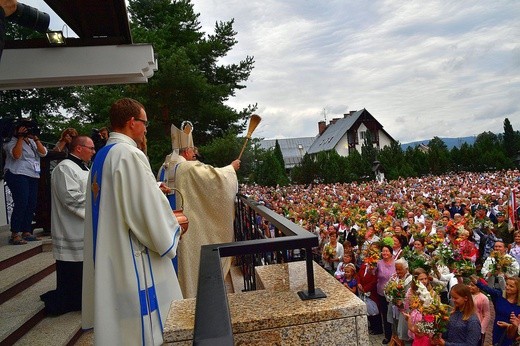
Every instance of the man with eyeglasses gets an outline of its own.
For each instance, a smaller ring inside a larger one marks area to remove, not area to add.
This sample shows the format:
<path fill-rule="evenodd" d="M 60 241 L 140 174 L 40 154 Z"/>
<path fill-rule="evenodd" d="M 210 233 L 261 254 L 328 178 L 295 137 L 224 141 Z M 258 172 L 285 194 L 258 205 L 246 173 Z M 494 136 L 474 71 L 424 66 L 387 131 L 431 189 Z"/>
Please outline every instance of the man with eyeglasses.
<path fill-rule="evenodd" d="M 98 152 L 91 169 L 87 191 L 84 249 L 82 321 L 83 330 L 94 328 L 94 344 L 99 345 L 161 345 L 163 341 L 163 330 L 172 300 L 183 299 L 171 259 L 175 257 L 181 233 L 180 227 L 172 212 L 167 199 L 157 184 L 146 156 L 139 148 L 145 140 L 147 120 L 147 115 L 143 105 L 135 100 L 125 98 L 114 102 L 109 112 L 112 131 L 106 145 Z"/>
<path fill-rule="evenodd" d="M 87 166 L 95 152 L 93 140 L 86 136 L 77 136 L 72 140 L 68 157 L 60 162 L 52 171 L 51 180 L 51 226 L 53 253 L 56 263 L 56 272 L 57 280 L 56 289 L 43 294 L 41 298 L 45 304 L 45 312 L 50 315 L 60 315 L 68 312 L 81 310 L 82 288 L 83 247 L 86 194 L 89 171 Z"/>

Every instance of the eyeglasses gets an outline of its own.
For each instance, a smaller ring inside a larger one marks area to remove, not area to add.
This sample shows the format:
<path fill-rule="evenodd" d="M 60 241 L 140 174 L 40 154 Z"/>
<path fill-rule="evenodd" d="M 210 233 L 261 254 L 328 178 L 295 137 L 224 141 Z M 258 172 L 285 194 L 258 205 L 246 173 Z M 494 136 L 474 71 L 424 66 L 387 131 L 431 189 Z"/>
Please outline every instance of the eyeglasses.
<path fill-rule="evenodd" d="M 80 146 L 87 148 L 93 151 L 95 151 L 95 147 L 92 147 L 85 145 L 80 144 Z"/>
<path fill-rule="evenodd" d="M 135 121 L 138 121 L 143 123 L 145 127 L 148 127 L 149 123 L 149 121 L 137 118 L 134 118 Z"/>

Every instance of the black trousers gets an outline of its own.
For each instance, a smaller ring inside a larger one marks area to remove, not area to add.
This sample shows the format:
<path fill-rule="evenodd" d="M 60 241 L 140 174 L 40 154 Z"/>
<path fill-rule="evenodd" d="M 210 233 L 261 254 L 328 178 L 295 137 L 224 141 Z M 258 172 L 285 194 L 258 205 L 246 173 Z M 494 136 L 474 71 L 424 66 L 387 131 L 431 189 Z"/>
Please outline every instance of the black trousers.
<path fill-rule="evenodd" d="M 45 312 L 50 315 L 60 315 L 72 311 L 77 311 L 81 310 L 82 290 L 82 280 L 83 262 L 71 262 L 56 260 L 56 269 L 57 281 L 56 290 L 50 291 L 40 296 L 40 297 L 45 304 Z"/>
<path fill-rule="evenodd" d="M 385 339 L 390 340 L 392 336 L 392 324 L 387 321 L 388 306 L 388 302 L 384 296 L 378 294 L 380 303 L 379 306 L 380 313 L 382 320 L 383 331 L 384 333 Z"/>

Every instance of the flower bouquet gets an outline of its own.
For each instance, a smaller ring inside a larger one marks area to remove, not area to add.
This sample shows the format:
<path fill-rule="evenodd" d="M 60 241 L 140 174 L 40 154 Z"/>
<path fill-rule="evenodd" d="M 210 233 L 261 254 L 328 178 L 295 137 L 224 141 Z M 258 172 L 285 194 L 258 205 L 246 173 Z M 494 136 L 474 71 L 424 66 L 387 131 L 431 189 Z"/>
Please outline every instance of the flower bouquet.
<path fill-rule="evenodd" d="M 324 247 L 323 249 L 323 253 L 322 254 L 323 260 L 329 261 L 336 257 L 336 247 L 332 247 L 328 242 Z"/>
<path fill-rule="evenodd" d="M 365 256 L 363 261 L 372 269 L 376 268 L 377 267 L 377 263 L 381 258 L 379 251 L 374 249 L 369 249 L 367 252 L 366 256 Z"/>
<path fill-rule="evenodd" d="M 451 246 L 446 244 L 441 243 L 437 248 L 433 254 L 434 255 L 433 257 L 435 261 L 439 264 L 444 265 L 448 267 L 452 267 L 452 266 L 455 261 L 454 256 L 454 252 Z"/>
<path fill-rule="evenodd" d="M 384 288 L 385 295 L 390 302 L 397 306 L 400 306 L 404 300 L 406 295 L 406 290 L 404 280 L 396 279 L 398 280 L 394 280 L 390 279 L 387 283 Z"/>
<path fill-rule="evenodd" d="M 493 275 L 502 274 L 500 273 L 507 274 L 510 270 L 514 260 L 512 257 L 508 256 L 497 251 L 492 251 L 490 255 L 490 256 L 493 260 L 493 263 L 490 268 L 490 271 Z"/>
<path fill-rule="evenodd" d="M 431 338 L 443 333 L 446 332 L 449 319 L 450 311 L 451 307 L 449 305 L 443 304 L 438 300 L 433 299 L 430 304 L 423 304 L 420 310 L 423 317 L 422 320 L 417 323 L 417 329 L 419 333 L 427 335 Z"/>
<path fill-rule="evenodd" d="M 451 267 L 452 271 L 455 276 L 465 277 L 469 277 L 476 274 L 476 269 L 474 263 L 473 263 L 469 260 L 463 260 L 465 259 L 454 262 Z"/>
<path fill-rule="evenodd" d="M 432 235 L 434 236 L 427 236 L 425 239 L 425 246 L 429 253 L 433 253 L 438 247 L 439 246 L 444 242 L 444 238 L 439 237 L 436 235 Z"/>
<path fill-rule="evenodd" d="M 426 272 L 430 272 L 431 268 L 430 260 L 424 256 L 407 247 L 403 251 L 403 256 L 407 261 L 409 265 L 409 269 L 410 273 L 414 273 L 412 272 L 417 268 L 423 268 Z"/>

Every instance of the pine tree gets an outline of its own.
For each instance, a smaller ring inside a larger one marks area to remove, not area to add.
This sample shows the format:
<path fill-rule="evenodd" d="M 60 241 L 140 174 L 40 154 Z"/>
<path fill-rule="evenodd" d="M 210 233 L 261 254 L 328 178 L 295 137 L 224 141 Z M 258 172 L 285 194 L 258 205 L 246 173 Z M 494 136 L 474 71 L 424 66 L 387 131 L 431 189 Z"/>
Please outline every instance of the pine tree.
<path fill-rule="evenodd" d="M 506 154 L 509 158 L 514 160 L 519 153 L 520 155 L 520 133 L 514 131 L 512 126 L 508 118 L 505 118 L 504 123 L 504 127 L 503 144 Z"/>

